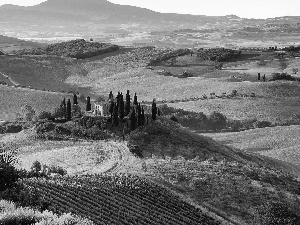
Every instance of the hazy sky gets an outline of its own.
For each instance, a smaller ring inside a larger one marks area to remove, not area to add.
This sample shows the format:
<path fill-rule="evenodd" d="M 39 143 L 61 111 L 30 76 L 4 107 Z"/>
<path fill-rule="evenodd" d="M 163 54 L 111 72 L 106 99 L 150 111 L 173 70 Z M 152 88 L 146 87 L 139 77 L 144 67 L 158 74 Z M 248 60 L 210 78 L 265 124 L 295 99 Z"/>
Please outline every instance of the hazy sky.
<path fill-rule="evenodd" d="M 133 5 L 161 12 L 167 12 L 182 13 L 200 15 L 211 15 L 213 16 L 234 14 L 241 17 L 254 18 L 266 18 L 280 16 L 300 16 L 300 0 L 108 0 L 111 2 L 119 4 Z M 0 0 L 0 5 L 5 4 L 13 4 L 27 6 L 37 4 L 46 0 Z"/>

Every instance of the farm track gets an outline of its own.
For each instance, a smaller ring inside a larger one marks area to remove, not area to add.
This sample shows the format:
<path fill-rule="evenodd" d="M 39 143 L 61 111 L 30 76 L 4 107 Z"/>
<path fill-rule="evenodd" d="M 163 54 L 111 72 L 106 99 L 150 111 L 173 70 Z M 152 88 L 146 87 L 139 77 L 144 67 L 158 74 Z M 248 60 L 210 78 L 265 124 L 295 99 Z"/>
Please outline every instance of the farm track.
<path fill-rule="evenodd" d="M 21 85 L 15 81 L 7 75 L 3 73 L 0 71 L 0 75 L 1 75 L 7 78 L 12 84 L 16 86 Z"/>

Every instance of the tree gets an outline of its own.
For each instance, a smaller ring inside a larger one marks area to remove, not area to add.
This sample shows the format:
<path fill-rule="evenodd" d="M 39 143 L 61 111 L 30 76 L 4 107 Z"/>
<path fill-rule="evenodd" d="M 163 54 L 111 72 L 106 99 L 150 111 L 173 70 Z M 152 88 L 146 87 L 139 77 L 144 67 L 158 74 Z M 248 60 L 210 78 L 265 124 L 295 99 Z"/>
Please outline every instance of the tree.
<path fill-rule="evenodd" d="M 118 126 L 119 125 L 118 114 L 118 107 L 115 103 L 114 105 L 113 112 L 113 124 L 114 126 Z"/>
<path fill-rule="evenodd" d="M 119 108 L 119 117 L 122 121 L 123 120 L 125 116 L 124 107 L 124 101 L 122 101 L 124 100 L 120 101 L 120 104 L 118 110 Z M 122 98 L 123 100 L 123 97 Z"/>
<path fill-rule="evenodd" d="M 113 100 L 113 95 L 112 90 L 109 94 L 109 99 Z"/>
<path fill-rule="evenodd" d="M 156 101 L 157 100 L 153 99 L 152 108 L 152 119 L 155 120 L 156 120 L 157 110 Z"/>
<path fill-rule="evenodd" d="M 23 105 L 21 108 L 22 115 L 24 120 L 28 121 L 32 121 L 32 120 L 35 115 L 35 111 L 31 106 L 27 105 Z"/>
<path fill-rule="evenodd" d="M 132 131 L 136 129 L 136 116 L 134 107 L 132 107 L 132 109 L 130 117 L 130 122 L 131 120 L 130 127 L 131 132 Z"/>
<path fill-rule="evenodd" d="M 129 90 L 127 90 L 126 98 L 125 109 L 125 115 L 127 116 L 129 114 L 130 110 L 130 97 Z"/>
<path fill-rule="evenodd" d="M 145 119 L 144 108 L 142 106 L 141 114 L 142 124 L 144 127 L 145 123 Z"/>
<path fill-rule="evenodd" d="M 42 169 L 41 163 L 39 161 L 35 161 L 32 165 L 31 167 L 31 171 L 37 173 L 41 171 Z"/>
<path fill-rule="evenodd" d="M 86 111 L 91 111 L 91 105 L 90 98 L 88 95 L 87 100 L 86 107 Z"/>
<path fill-rule="evenodd" d="M 51 113 L 52 112 L 45 111 L 43 111 L 39 113 L 38 118 L 38 119 L 42 119 L 40 120 L 45 119 L 51 120 L 53 117 Z"/>
<path fill-rule="evenodd" d="M 70 99 L 68 99 L 67 106 L 67 118 L 66 116 L 67 121 L 71 121 L 72 117 L 72 115 L 71 112 L 72 114 L 71 109 L 72 111 L 71 103 Z"/>
<path fill-rule="evenodd" d="M 294 74 L 297 74 L 299 70 L 297 69 L 299 68 L 293 68 L 292 71 Z"/>
<path fill-rule="evenodd" d="M 134 103 L 134 105 L 138 105 L 137 96 L 135 92 L 134 101 L 133 105 Z"/>
<path fill-rule="evenodd" d="M 111 116 L 112 119 L 113 116 L 113 112 L 115 104 L 113 100 L 110 100 L 109 112 Z"/>
<path fill-rule="evenodd" d="M 222 129 L 225 128 L 227 120 L 226 116 L 221 113 L 214 111 L 209 115 L 208 120 L 208 125 L 209 125 L 211 129 L 216 130 Z"/>
<path fill-rule="evenodd" d="M 178 119 L 174 116 L 176 115 L 172 115 L 170 119 L 175 122 L 179 123 Z"/>
<path fill-rule="evenodd" d="M 55 114 L 57 114 L 56 118 L 57 117 L 62 117 L 66 119 L 67 118 L 66 109 L 66 103 L 65 98 L 64 98 L 61 104 L 59 109 L 56 110 Z"/>
<path fill-rule="evenodd" d="M 157 108 L 157 115 L 160 116 L 161 116 L 161 112 L 159 108 Z"/>
<path fill-rule="evenodd" d="M 138 104 L 137 111 L 138 125 L 139 127 L 143 125 L 142 118 L 142 111 L 141 106 L 142 105 Z"/>
<path fill-rule="evenodd" d="M 81 111 L 81 107 L 77 104 L 73 104 L 75 105 L 72 105 L 72 109 L 71 112 L 72 118 L 81 118 L 83 115 Z"/>
<path fill-rule="evenodd" d="M 78 103 L 77 95 L 75 94 L 74 93 L 73 100 L 73 105 L 77 105 Z"/>

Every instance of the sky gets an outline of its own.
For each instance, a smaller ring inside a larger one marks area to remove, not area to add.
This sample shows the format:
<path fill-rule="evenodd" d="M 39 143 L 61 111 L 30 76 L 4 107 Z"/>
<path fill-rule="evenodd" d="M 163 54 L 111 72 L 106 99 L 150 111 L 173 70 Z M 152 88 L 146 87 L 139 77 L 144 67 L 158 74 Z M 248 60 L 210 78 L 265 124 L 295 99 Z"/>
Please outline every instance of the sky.
<path fill-rule="evenodd" d="M 109 0 L 110 2 L 125 5 L 131 5 L 150 9 L 159 12 L 163 12 L 202 15 L 214 16 L 235 15 L 246 18 L 267 18 L 283 16 L 300 16 L 300 0 Z M 46 0 L 0 0 L 0 5 L 5 4 L 12 4 L 25 6 L 29 6 L 38 4 Z"/>

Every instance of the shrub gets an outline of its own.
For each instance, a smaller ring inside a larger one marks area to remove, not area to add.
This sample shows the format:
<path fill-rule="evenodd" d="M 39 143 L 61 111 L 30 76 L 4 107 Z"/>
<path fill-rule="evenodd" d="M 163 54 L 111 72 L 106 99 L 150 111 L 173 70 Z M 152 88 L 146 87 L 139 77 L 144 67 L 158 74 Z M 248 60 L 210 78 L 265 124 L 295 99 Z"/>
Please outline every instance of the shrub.
<path fill-rule="evenodd" d="M 179 123 L 178 119 L 173 115 L 172 115 L 170 119 L 175 122 Z"/>
<path fill-rule="evenodd" d="M 61 167 L 57 166 L 52 166 L 49 168 L 49 172 L 51 173 L 55 173 L 60 175 L 63 176 L 67 174 L 67 171 Z"/>
<path fill-rule="evenodd" d="M 23 119 L 27 121 L 31 121 L 35 115 L 35 111 L 31 106 L 27 105 L 23 105 L 21 108 L 22 116 L 23 114 Z"/>
<path fill-rule="evenodd" d="M 253 123 L 253 125 L 255 128 L 259 128 L 270 127 L 272 126 L 272 123 L 268 121 L 257 121 Z"/>
<path fill-rule="evenodd" d="M 37 134 L 40 134 L 54 130 L 56 126 L 55 123 L 49 122 L 45 122 L 47 123 L 42 123 L 38 125 L 36 130 Z"/>
<path fill-rule="evenodd" d="M 51 120 L 53 117 L 51 113 L 52 112 L 43 111 L 39 113 L 38 118 L 38 119 L 43 120 L 44 119 Z"/>
<path fill-rule="evenodd" d="M 284 225 L 282 224 L 289 225 L 295 225 L 299 224 L 300 218 L 300 216 L 295 212 L 289 208 L 287 204 L 283 202 L 267 202 L 265 205 L 261 206 L 258 210 L 258 212 L 261 222 L 262 225 L 271 225 L 269 224 L 276 225 Z"/>
<path fill-rule="evenodd" d="M 230 127 L 233 131 L 237 131 L 241 129 L 242 127 L 243 129 L 243 126 L 240 120 L 228 120 L 227 122 L 227 126 Z"/>
<path fill-rule="evenodd" d="M 226 123 L 227 119 L 226 116 L 221 113 L 214 111 L 209 115 L 208 120 L 208 124 L 209 128 L 211 128 L 213 130 L 218 130 L 222 129 L 226 127 Z"/>
<path fill-rule="evenodd" d="M 40 172 L 42 168 L 41 163 L 37 161 L 35 161 L 32 166 L 31 169 L 31 171 L 36 172 Z"/>

